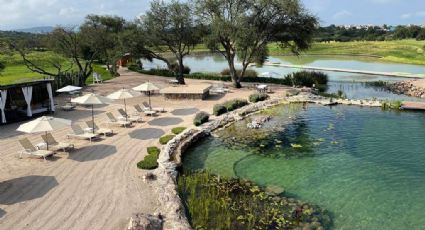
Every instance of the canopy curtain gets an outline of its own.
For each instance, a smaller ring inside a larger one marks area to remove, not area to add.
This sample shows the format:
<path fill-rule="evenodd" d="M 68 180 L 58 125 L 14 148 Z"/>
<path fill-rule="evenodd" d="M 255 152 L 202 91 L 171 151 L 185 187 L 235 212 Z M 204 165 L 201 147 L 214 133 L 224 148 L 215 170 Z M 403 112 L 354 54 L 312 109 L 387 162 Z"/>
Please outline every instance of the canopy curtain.
<path fill-rule="evenodd" d="M 28 117 L 32 117 L 31 103 L 32 99 L 32 91 L 33 87 L 31 86 L 27 87 L 22 87 L 22 89 L 26 103 L 27 103 L 27 115 Z"/>
<path fill-rule="evenodd" d="M 49 94 L 50 105 L 51 111 L 53 111 L 54 113 L 55 109 L 54 102 L 52 91 L 52 88 L 51 83 L 48 83 L 47 86 L 48 96 Z"/>
<path fill-rule="evenodd" d="M 6 119 L 4 110 L 6 105 L 7 95 L 7 90 L 0 90 L 0 107 L 2 119 L 2 123 L 6 123 Z"/>

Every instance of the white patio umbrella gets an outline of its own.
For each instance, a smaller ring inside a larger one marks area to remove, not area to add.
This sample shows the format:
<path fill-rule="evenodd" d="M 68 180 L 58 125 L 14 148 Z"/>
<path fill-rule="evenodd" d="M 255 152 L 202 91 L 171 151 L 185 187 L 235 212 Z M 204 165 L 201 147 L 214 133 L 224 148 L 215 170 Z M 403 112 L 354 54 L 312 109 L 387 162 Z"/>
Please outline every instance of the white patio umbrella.
<path fill-rule="evenodd" d="M 55 91 L 58 93 L 69 93 L 70 97 L 69 98 L 70 101 L 72 97 L 71 98 L 72 93 L 78 91 L 82 89 L 82 87 L 79 87 L 71 85 L 68 85 L 64 87 Z"/>
<path fill-rule="evenodd" d="M 70 126 L 72 122 L 71 120 L 46 116 L 44 116 L 23 124 L 18 127 L 17 131 L 23 132 L 26 133 L 35 133 L 44 132 L 46 133 L 55 130 Z M 48 143 L 46 142 L 47 150 L 48 148 Z"/>
<path fill-rule="evenodd" d="M 260 74 L 260 77 L 280 77 L 281 75 L 281 74 L 274 72 L 264 72 Z"/>
<path fill-rule="evenodd" d="M 118 100 L 123 99 L 124 103 L 125 113 L 127 113 L 126 106 L 126 99 L 127 99 L 139 96 L 141 95 L 141 93 L 130 89 L 126 89 L 124 88 L 122 89 L 117 91 L 107 96 L 109 99 Z M 126 116 L 126 122 L 128 118 Z"/>
<path fill-rule="evenodd" d="M 109 98 L 94 94 L 95 93 L 90 93 L 73 99 L 72 98 L 71 102 L 76 103 L 82 105 L 91 105 L 92 117 L 92 123 L 93 125 L 92 130 L 93 134 L 95 132 L 94 125 L 94 105 L 103 105 L 112 103 L 112 99 L 111 101 Z"/>
<path fill-rule="evenodd" d="M 71 85 L 68 85 L 60 89 L 56 90 L 56 92 L 61 93 L 68 93 L 80 90 L 83 88 L 81 87 L 79 87 Z"/>
<path fill-rule="evenodd" d="M 150 95 L 151 97 L 151 92 L 154 91 L 161 90 L 157 86 L 149 82 L 147 82 L 145 83 L 140 85 L 133 88 L 133 90 L 141 92 L 146 92 L 148 94 L 149 100 L 149 105 L 150 109 L 152 109 L 151 104 L 151 100 Z"/>

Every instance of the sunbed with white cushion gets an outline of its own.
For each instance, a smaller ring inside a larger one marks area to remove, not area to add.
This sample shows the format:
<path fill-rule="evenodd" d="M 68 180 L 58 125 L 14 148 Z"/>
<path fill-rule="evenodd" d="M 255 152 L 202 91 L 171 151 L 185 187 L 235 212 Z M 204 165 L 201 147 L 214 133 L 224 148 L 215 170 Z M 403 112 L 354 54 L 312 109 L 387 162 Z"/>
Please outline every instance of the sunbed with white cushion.
<path fill-rule="evenodd" d="M 20 139 L 19 142 L 24 149 L 24 150 L 19 152 L 20 154 L 19 158 L 20 157 L 21 159 L 23 154 L 27 154 L 31 156 L 40 157 L 41 157 L 45 160 L 47 159 L 45 158 L 54 154 L 54 152 L 53 151 L 45 150 L 37 150 L 35 146 L 26 138 L 22 138 L 24 139 Z"/>
<path fill-rule="evenodd" d="M 88 141 L 92 142 L 92 140 L 99 137 L 98 134 L 84 132 L 84 130 L 80 127 L 82 126 L 76 125 L 72 125 L 71 127 L 73 131 L 73 133 L 67 135 L 68 138 L 72 138 L 83 139 L 90 140 Z"/>
<path fill-rule="evenodd" d="M 107 135 L 111 135 L 113 134 L 113 130 L 112 129 L 104 128 L 99 128 L 96 123 L 95 123 L 92 121 L 86 121 L 87 126 L 92 129 L 94 128 L 95 133 L 97 134 L 106 136 Z"/>
<path fill-rule="evenodd" d="M 130 126 L 133 123 L 130 121 L 120 120 L 115 118 L 115 116 L 110 112 L 106 113 L 106 114 L 109 120 L 109 124 L 114 125 L 126 127 Z"/>
<path fill-rule="evenodd" d="M 61 142 L 56 141 L 56 140 L 51 133 L 48 133 L 44 135 L 41 135 L 42 139 L 47 143 L 49 148 L 52 148 L 56 150 L 61 150 L 65 152 L 66 152 L 67 149 L 73 149 L 75 148 L 74 144 L 71 143 Z"/>

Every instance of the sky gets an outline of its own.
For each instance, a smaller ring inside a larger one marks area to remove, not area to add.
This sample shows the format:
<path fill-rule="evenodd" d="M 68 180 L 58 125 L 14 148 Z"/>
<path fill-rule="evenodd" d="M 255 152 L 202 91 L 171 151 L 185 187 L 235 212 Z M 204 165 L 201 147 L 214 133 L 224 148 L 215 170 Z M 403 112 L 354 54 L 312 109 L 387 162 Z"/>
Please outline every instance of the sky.
<path fill-rule="evenodd" d="M 87 14 L 101 14 L 118 15 L 130 20 L 145 12 L 149 7 L 149 0 L 0 0 L 0 30 L 22 29 L 26 28 L 42 26 L 54 26 L 58 25 L 69 26 L 79 25 Z M 319 17 L 322 25 L 337 24 L 387 24 L 391 25 L 406 24 L 425 24 L 425 0 L 301 0 L 309 11 Z"/>

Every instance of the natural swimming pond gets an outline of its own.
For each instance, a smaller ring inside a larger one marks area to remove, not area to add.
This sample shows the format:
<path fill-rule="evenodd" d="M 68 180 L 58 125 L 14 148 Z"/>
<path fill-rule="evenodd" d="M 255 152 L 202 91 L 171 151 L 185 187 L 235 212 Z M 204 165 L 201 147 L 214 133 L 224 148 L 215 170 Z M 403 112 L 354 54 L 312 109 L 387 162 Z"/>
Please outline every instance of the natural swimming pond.
<path fill-rule="evenodd" d="M 269 61 L 273 63 L 314 66 L 315 67 L 324 67 L 363 70 L 382 72 L 399 72 L 417 74 L 425 74 L 425 66 L 404 64 L 385 63 L 381 62 L 376 58 L 337 56 L 302 56 L 298 57 L 292 56 L 270 56 Z M 397 95 L 379 88 L 366 87 L 363 82 L 376 81 L 397 81 L 406 80 L 406 78 L 393 77 L 347 73 L 335 72 L 325 72 L 329 75 L 328 92 L 335 93 L 339 90 L 344 91 L 348 98 L 355 99 L 372 99 L 374 98 L 382 100 L 424 100 L 401 95 Z M 210 54 L 202 53 L 189 56 L 184 59 L 184 63 L 191 68 L 191 72 L 213 72 L 218 73 L 229 66 L 222 56 L 218 54 Z M 263 66 L 261 67 L 248 67 L 255 70 L 260 74 L 266 72 L 274 72 L 283 75 L 298 71 L 300 69 L 271 66 Z M 144 61 L 145 68 L 165 68 L 164 63 L 155 59 L 153 63 Z"/>
<path fill-rule="evenodd" d="M 425 122 L 425 114 L 412 112 L 382 111 L 378 108 L 371 108 L 348 106 L 327 107 L 314 105 L 295 105 L 279 106 L 264 113 L 274 118 L 261 129 L 257 130 L 246 129 L 246 125 L 249 120 L 239 122 L 216 134 L 220 137 L 210 137 L 185 152 L 183 164 L 186 170 L 206 169 L 223 176 L 238 177 L 249 179 L 261 185 L 270 185 L 284 187 L 287 195 L 319 205 L 333 213 L 334 229 L 419 229 L 425 226 L 423 211 L 425 207 Z"/>

